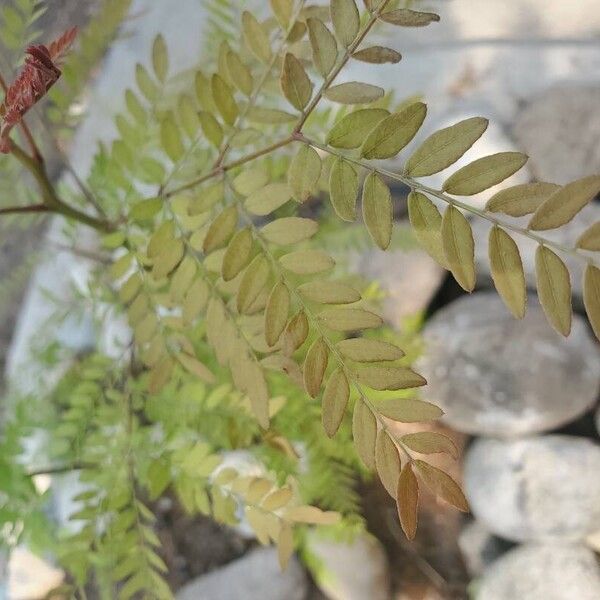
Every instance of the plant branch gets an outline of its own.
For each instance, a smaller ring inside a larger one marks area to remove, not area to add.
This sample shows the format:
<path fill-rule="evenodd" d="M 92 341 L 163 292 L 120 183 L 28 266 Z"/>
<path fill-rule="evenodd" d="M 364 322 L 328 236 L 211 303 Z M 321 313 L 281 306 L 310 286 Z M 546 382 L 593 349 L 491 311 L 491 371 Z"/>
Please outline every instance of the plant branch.
<path fill-rule="evenodd" d="M 63 474 L 78 470 L 96 468 L 98 465 L 91 463 L 79 462 L 75 462 L 70 464 L 46 467 L 26 472 L 27 477 L 33 477 L 41 475 L 50 475 Z"/>
<path fill-rule="evenodd" d="M 447 195 L 443 192 L 419 182 L 414 179 L 380 167 L 375 167 L 364 160 L 354 158 L 313 140 L 301 134 L 297 134 L 295 138 L 331 155 L 337 156 L 351 163 L 404 184 L 414 190 L 437 198 L 448 204 L 480 217 L 494 224 L 511 231 L 516 234 L 529 238 L 539 244 L 552 248 L 557 251 L 584 261 L 593 266 L 600 267 L 599 263 L 593 258 L 582 253 L 575 248 L 571 248 L 548 239 L 526 228 L 508 222 L 483 209 L 475 207 Z"/>
<path fill-rule="evenodd" d="M 294 130 L 294 134 L 300 132 L 309 117 L 322 99 L 324 94 L 348 62 L 352 55 L 368 34 L 389 2 L 391 0 L 384 0 L 376 10 L 371 14 L 369 19 L 362 30 L 351 44 L 345 51 L 339 63 L 326 78 L 316 94 L 303 112 Z"/>
<path fill-rule="evenodd" d="M 36 205 L 20 206 L 16 206 L 10 207 L 0 208 L 0 214 L 7 214 L 30 213 L 36 213 L 49 212 L 50 210 L 48 206 L 44 204 L 34 204 Z"/>

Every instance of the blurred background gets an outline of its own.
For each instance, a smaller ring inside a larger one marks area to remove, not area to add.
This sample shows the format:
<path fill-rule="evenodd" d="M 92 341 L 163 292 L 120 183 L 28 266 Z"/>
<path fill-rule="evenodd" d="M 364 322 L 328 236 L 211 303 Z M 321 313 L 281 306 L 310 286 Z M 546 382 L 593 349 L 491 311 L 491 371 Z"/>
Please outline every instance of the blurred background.
<path fill-rule="evenodd" d="M 172 580 L 181 600 L 204 599 L 278 600 L 331 598 L 337 600 L 428 600 L 463 598 L 546 600 L 600 598 L 600 450 L 596 409 L 600 384 L 600 352 L 581 310 L 581 265 L 571 263 L 576 314 L 570 338 L 562 339 L 548 327 L 533 292 L 524 321 L 514 321 L 492 290 L 486 247 L 488 225 L 474 220 L 479 283 L 473 295 L 464 294 L 455 282 L 409 239 L 399 241 L 387 254 L 365 247 L 349 248 L 353 269 L 381 284 L 385 317 L 399 332 L 417 336 L 421 354 L 418 366 L 429 381 L 426 398 L 445 410 L 444 424 L 431 426 L 452 436 L 461 449 L 461 461 L 443 463 L 464 485 L 473 513 L 467 518 L 430 499 L 422 511 L 417 541 L 409 545 L 398 528 L 395 505 L 378 484 L 366 485 L 359 493 L 370 533 L 349 543 L 314 539 L 306 556 L 281 574 L 271 553 L 255 550 L 252 539 L 204 520 L 189 521 L 171 510 L 161 537 L 182 577 Z M 426 28 L 376 32 L 375 36 L 404 55 L 400 65 L 374 67 L 354 62 L 340 80 L 364 80 L 393 89 L 396 100 L 421 96 L 429 107 L 425 134 L 475 114 L 490 118 L 490 128 L 480 144 L 463 158 L 460 165 L 483 155 L 513 149 L 531 156 L 526 168 L 506 183 L 520 183 L 535 179 L 560 183 L 600 172 L 600 1 L 594 0 L 425 0 L 412 5 L 439 13 L 442 21 Z M 165 37 L 176 69 L 195 68 L 202 52 L 218 44 L 218 28 L 206 26 L 216 21 L 226 34 L 229 24 L 219 11 L 218 0 L 47 0 L 48 11 L 35 23 L 43 41 L 52 39 L 72 25 L 84 26 L 109 4 L 115 18 L 114 39 L 99 54 L 80 104 L 68 107 L 74 116 L 85 115 L 62 150 L 74 172 L 88 174 L 98 142 L 108 142 L 116 136 L 113 115 L 123 108 L 123 97 L 137 62 L 147 63 L 152 41 L 159 31 Z M 45 219 L 0 220 L 0 364 L 13 377 L 44 318 L 43 293 L 57 294 L 79 276 L 77 260 L 56 258 L 60 274 L 35 271 L 39 255 L 53 248 Z M 62 572 L 23 549 L 13 555 L 0 578 L 3 596 L 14 600 L 41 598 L 62 580 Z M 596 199 L 559 233 L 548 234 L 571 246 L 579 232 L 600 219 L 600 203 Z M 66 323 L 59 336 L 75 348 L 88 343 L 85 321 Z M 519 243 L 529 283 L 533 283 L 534 244 Z M 250 7 L 263 14 L 267 1 L 239 1 L 240 9 Z M 2 181 L 0 204 L 10 204 L 10 183 Z M 0 54 L 6 62 L 10 48 L 9 38 L 0 40 Z M 398 202 L 397 221 L 406 222 L 404 203 Z M 66 176 L 63 161 L 57 159 L 52 171 Z M 393 192 L 402 200 L 409 191 L 398 186 Z M 470 199 L 480 206 L 490 193 Z M 444 173 L 430 179 L 434 186 L 444 179 Z"/>

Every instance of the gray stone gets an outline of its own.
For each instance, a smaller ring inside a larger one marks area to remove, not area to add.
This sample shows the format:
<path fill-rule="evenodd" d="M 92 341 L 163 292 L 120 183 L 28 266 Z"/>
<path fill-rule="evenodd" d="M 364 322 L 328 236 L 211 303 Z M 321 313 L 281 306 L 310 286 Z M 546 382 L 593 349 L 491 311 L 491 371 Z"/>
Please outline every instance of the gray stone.
<path fill-rule="evenodd" d="M 319 537 L 319 532 L 311 532 L 308 537 L 308 549 L 310 553 L 315 555 L 319 562 L 319 568 L 315 576 L 317 584 L 329 600 L 387 600 L 391 598 L 390 585 L 390 579 L 387 559 L 382 546 L 375 538 L 365 535 L 358 536 L 352 543 L 337 542 Z"/>
<path fill-rule="evenodd" d="M 467 451 L 464 464 L 464 487 L 473 515 L 495 534 L 513 541 L 543 540 L 580 541 L 596 530 L 600 521 L 600 446 L 588 438 L 560 435 L 548 435 L 515 440 L 479 439 Z"/>
<path fill-rule="evenodd" d="M 489 565 L 506 551 L 508 546 L 507 542 L 493 535 L 492 532 L 479 522 L 474 520 L 465 525 L 459 535 L 458 539 L 458 543 L 467 571 L 471 577 L 475 577 L 480 576 Z"/>
<path fill-rule="evenodd" d="M 297 559 L 293 556 L 285 571 L 281 571 L 278 561 L 276 548 L 258 548 L 222 568 L 200 577 L 181 588 L 175 597 L 179 600 L 237 600 L 242 599 L 247 600 L 304 600 L 308 590 L 308 580 Z"/>
<path fill-rule="evenodd" d="M 383 315 L 388 322 L 394 326 L 400 328 L 404 319 L 418 314 L 426 309 L 445 277 L 445 271 L 422 250 L 416 248 L 408 251 L 390 251 L 386 252 L 376 249 L 371 249 L 363 254 L 354 261 L 354 267 L 360 274 L 369 279 L 378 281 L 386 295 L 383 302 Z"/>
<path fill-rule="evenodd" d="M 513 131 L 518 143 L 530 157 L 529 166 L 536 177 L 542 180 L 563 184 L 582 177 L 600 172 L 600 116 L 598 109 L 600 102 L 600 86 L 578 85 L 563 85 L 545 91 L 538 95 L 518 114 Z"/>
<path fill-rule="evenodd" d="M 558 229 L 539 232 L 543 238 L 569 248 L 574 248 L 577 239 L 589 226 L 600 220 L 600 204 L 592 203 L 584 208 L 572 221 Z M 471 220 L 475 242 L 475 257 L 479 283 L 491 284 L 491 278 L 488 254 L 488 238 L 491 225 L 487 220 L 476 217 Z M 535 267 L 535 253 L 539 243 L 527 237 L 516 233 L 512 235 L 520 250 L 528 288 L 536 290 Z M 577 301 L 582 296 L 582 286 L 583 274 L 586 262 L 580 258 L 569 254 L 560 254 L 571 274 L 572 291 Z M 518 219 L 501 216 L 503 221 L 525 227 L 528 221 L 528 217 Z"/>
<path fill-rule="evenodd" d="M 468 433 L 507 437 L 548 430 L 572 421 L 591 407 L 596 402 L 600 380 L 600 354 L 582 318 L 574 315 L 571 337 L 564 338 L 555 333 L 546 320 L 542 310 L 535 298 L 529 297 L 527 314 L 523 320 L 514 319 L 495 292 L 483 292 L 460 298 L 436 313 L 424 329 L 425 352 L 419 363 L 420 371 L 428 379 L 427 398 L 444 409 L 446 422 L 456 429 Z"/>
<path fill-rule="evenodd" d="M 476 600 L 597 600 L 600 596 L 600 571 L 594 552 L 581 546 L 561 545 L 548 545 L 526 544 L 509 552 L 494 563 L 486 572 L 475 592 Z"/>

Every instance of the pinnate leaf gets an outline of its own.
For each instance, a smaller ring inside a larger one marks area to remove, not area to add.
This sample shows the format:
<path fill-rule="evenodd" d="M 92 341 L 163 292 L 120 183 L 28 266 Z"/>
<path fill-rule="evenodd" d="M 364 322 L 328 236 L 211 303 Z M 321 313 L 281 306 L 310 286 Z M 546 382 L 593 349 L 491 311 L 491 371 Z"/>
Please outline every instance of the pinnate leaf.
<path fill-rule="evenodd" d="M 269 297 L 265 311 L 265 338 L 268 345 L 273 346 L 277 343 L 286 326 L 290 307 L 290 294 L 286 285 L 281 281 L 274 286 Z"/>
<path fill-rule="evenodd" d="M 334 148 L 348 149 L 356 148 L 362 145 L 366 137 L 374 128 L 379 123 L 389 115 L 389 111 L 377 108 L 367 108 L 354 111 L 346 115 L 336 123 L 327 138 L 327 143 Z"/>
<path fill-rule="evenodd" d="M 292 191 L 290 187 L 287 183 L 271 183 L 249 195 L 245 202 L 245 207 L 251 214 L 262 216 L 268 215 L 282 206 L 292 198 Z"/>
<path fill-rule="evenodd" d="M 471 226 L 468 221 L 460 211 L 453 206 L 449 206 L 445 211 L 442 221 L 442 242 L 447 265 L 461 287 L 469 292 L 473 290 L 476 282 L 474 257 L 474 243 Z"/>
<path fill-rule="evenodd" d="M 235 206 L 229 206 L 222 211 L 214 220 L 208 230 L 203 245 L 203 251 L 207 254 L 226 245 L 233 235 L 237 226 L 238 218 L 237 210 Z"/>
<path fill-rule="evenodd" d="M 308 18 L 307 22 L 309 38 L 312 50 L 313 61 L 320 74 L 325 78 L 330 73 L 334 66 L 336 61 L 338 52 L 337 47 L 337 43 L 334 37 L 322 21 L 315 18 Z"/>
<path fill-rule="evenodd" d="M 242 314 L 249 312 L 253 304 L 266 285 L 269 277 L 269 265 L 263 255 L 259 254 L 254 259 L 247 267 L 241 280 L 237 296 L 237 305 L 238 311 Z"/>
<path fill-rule="evenodd" d="M 298 243 L 311 237 L 318 231 L 318 223 L 311 219 L 299 217 L 284 217 L 271 222 L 264 226 L 261 231 L 265 238 L 271 242 L 280 245 L 290 245 Z"/>
<path fill-rule="evenodd" d="M 399 63 L 402 57 L 400 53 L 392 49 L 381 46 L 372 46 L 356 51 L 352 54 L 352 58 L 364 62 L 374 64 L 379 64 L 390 63 L 394 64 Z"/>
<path fill-rule="evenodd" d="M 245 43 L 258 60 L 266 64 L 271 58 L 271 49 L 269 39 L 265 29 L 249 11 L 244 11 L 242 15 L 242 26 Z"/>
<path fill-rule="evenodd" d="M 366 329 L 380 327 L 384 321 L 379 316 L 371 312 L 362 309 L 346 308 L 332 308 L 323 310 L 319 315 L 319 318 L 325 326 L 334 331 L 349 331 Z"/>
<path fill-rule="evenodd" d="M 353 81 L 336 85 L 327 89 L 324 96 L 333 102 L 352 105 L 359 104 L 368 104 L 376 101 L 384 96 L 384 90 L 378 86 L 360 82 Z"/>
<path fill-rule="evenodd" d="M 302 203 L 306 201 L 315 191 L 320 177 L 322 165 L 321 160 L 315 149 L 306 144 L 302 144 L 291 162 L 288 172 L 288 183 L 296 200 Z"/>
<path fill-rule="evenodd" d="M 331 17 L 336 35 L 342 44 L 347 47 L 354 41 L 358 33 L 360 25 L 360 18 L 358 9 L 354 0 L 331 0 L 330 5 Z"/>
<path fill-rule="evenodd" d="M 486 205 L 486 211 L 503 213 L 511 216 L 518 217 L 535 212 L 540 205 L 552 195 L 560 189 L 560 186 L 555 184 L 542 182 L 522 184 L 503 189 L 492 196 Z"/>
<path fill-rule="evenodd" d="M 292 53 L 287 53 L 284 58 L 280 82 L 281 88 L 284 95 L 291 105 L 299 111 L 302 111 L 307 105 L 311 99 L 313 86 L 300 61 Z"/>
<path fill-rule="evenodd" d="M 283 267 L 288 270 L 299 275 L 310 275 L 323 272 L 333 268 L 335 261 L 327 254 L 320 250 L 301 250 L 284 255 L 279 260 Z"/>
<path fill-rule="evenodd" d="M 322 338 L 318 338 L 313 342 L 308 351 L 304 363 L 303 372 L 305 389 L 310 396 L 316 397 L 320 390 L 328 362 L 328 346 Z"/>
<path fill-rule="evenodd" d="M 329 185 L 331 203 L 337 215 L 344 221 L 352 222 L 356 220 L 356 203 L 359 185 L 357 172 L 350 163 L 339 157 L 335 159 L 331 169 Z"/>
<path fill-rule="evenodd" d="M 339 428 L 343 419 L 348 402 L 350 393 L 349 383 L 342 368 L 338 368 L 330 375 L 324 390 L 322 402 L 322 419 L 324 430 L 329 437 L 333 437 Z"/>
<path fill-rule="evenodd" d="M 244 228 L 235 233 L 230 242 L 223 258 L 222 267 L 222 276 L 224 281 L 229 281 L 235 278 L 248 264 L 252 256 L 253 238 L 249 228 Z"/>
<path fill-rule="evenodd" d="M 406 9 L 397 9 L 391 11 L 385 12 L 378 17 L 383 21 L 393 25 L 407 27 L 422 27 L 430 24 L 434 22 L 438 22 L 440 19 L 439 15 L 429 12 L 423 12 Z"/>
<path fill-rule="evenodd" d="M 375 467 L 375 450 L 377 431 L 377 422 L 375 416 L 371 410 L 363 400 L 359 399 L 355 404 L 353 416 L 353 435 L 355 447 L 360 458 L 367 468 L 372 469 Z"/>
<path fill-rule="evenodd" d="M 357 302 L 361 299 L 360 293 L 351 286 L 339 282 L 331 281 L 312 281 L 299 286 L 298 290 L 302 296 L 314 302 L 325 304 L 345 304 Z"/>
<path fill-rule="evenodd" d="M 393 224 L 393 210 L 390 190 L 378 173 L 372 171 L 367 177 L 363 185 L 362 206 L 363 218 L 370 235 L 376 244 L 383 250 L 387 249 L 390 244 Z"/>
<path fill-rule="evenodd" d="M 429 198 L 420 192 L 410 192 L 408 199 L 408 203 L 409 219 L 414 232 L 420 244 L 433 259 L 442 266 L 446 267 L 446 259 L 443 248 L 441 230 L 442 222 L 442 218 L 437 208 Z"/>

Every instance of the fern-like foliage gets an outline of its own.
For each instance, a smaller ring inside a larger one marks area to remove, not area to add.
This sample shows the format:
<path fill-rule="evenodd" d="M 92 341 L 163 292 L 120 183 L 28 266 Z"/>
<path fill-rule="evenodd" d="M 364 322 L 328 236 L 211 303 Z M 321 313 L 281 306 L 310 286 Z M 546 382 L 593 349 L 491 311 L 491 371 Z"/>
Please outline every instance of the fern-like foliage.
<path fill-rule="evenodd" d="M 514 235 L 536 240 L 538 293 L 551 325 L 566 336 L 571 322 L 570 275 L 559 255 L 568 254 L 587 262 L 583 298 L 593 329 L 600 335 L 599 224 L 582 233 L 575 249 L 557 245 L 539 233 L 568 223 L 600 190 L 600 177 L 592 176 L 561 187 L 546 182 L 513 186 L 494 195 L 483 210 L 459 199 L 486 191 L 518 171 L 527 160 L 520 152 L 504 152 L 479 159 L 452 173 L 438 190 L 422 181 L 454 165 L 486 131 L 487 120 L 474 117 L 433 133 L 393 172 L 378 161 L 395 158 L 419 133 L 428 109 L 420 99 L 408 100 L 393 108 L 383 88 L 361 82 L 336 83 L 337 77 L 351 59 L 373 64 L 396 63 L 402 58 L 395 49 L 367 45 L 373 27 L 423 27 L 440 20 L 434 13 L 401 8 L 388 0 L 368 0 L 362 13 L 354 0 L 332 0 L 324 7 L 288 0 L 270 0 L 272 16 L 263 23 L 247 10 L 241 13 L 241 42 L 234 36 L 218 45 L 212 72 L 172 73 L 166 41 L 159 35 L 153 45 L 151 70 L 138 65 L 125 95 L 126 113 L 115 117 L 119 138 L 98 153 L 88 183 L 107 219 L 76 211 L 55 193 L 41 166 L 13 145 L 12 151 L 37 177 L 50 209 L 100 230 L 113 263 L 92 276 L 95 286 L 127 315 L 135 347 L 126 366 L 85 366 L 80 389 L 68 394 L 53 440 L 75 450 L 91 489 L 79 498 L 86 506 L 76 517 L 85 523 L 73 541 L 84 545 L 65 560 L 80 560 L 84 549 L 113 557 L 97 561 L 126 598 L 142 590 L 161 598 L 167 595 L 144 496 L 156 497 L 171 485 L 186 508 L 232 524 L 239 507 L 262 543 L 277 542 L 283 564 L 291 553 L 293 523 L 337 523 L 336 510 L 357 524 L 358 499 L 353 489 L 357 456 L 397 500 L 400 522 L 409 539 L 416 533 L 419 494 L 423 488 L 463 511 L 468 505 L 456 481 L 426 460 L 429 454 L 458 452 L 449 437 L 429 431 L 399 436 L 392 422 L 425 422 L 442 416 L 439 408 L 416 397 L 425 380 L 409 366 L 414 353 L 410 345 L 386 338 L 370 292 L 339 274 L 331 253 L 323 249 L 312 199 L 325 191 L 340 223 L 355 223 L 360 211 L 366 232 L 379 249 L 390 247 L 394 226 L 390 179 L 410 188 L 408 211 L 415 239 L 469 292 L 475 286 L 474 239 L 465 212 L 494 223 L 488 247 L 494 283 L 509 309 L 519 318 L 525 311 L 525 277 Z M 220 466 L 221 451 L 243 448 L 261 459 L 263 471 L 249 475 Z M 88 562 L 70 566 L 83 586 Z M 518 225 L 502 216 L 532 216 L 527 225 Z M 215 3 L 225 8 L 225 20 L 232 3 Z M 321 104 L 344 107 L 321 111 Z M 446 207 L 442 215 L 433 199 Z"/>

